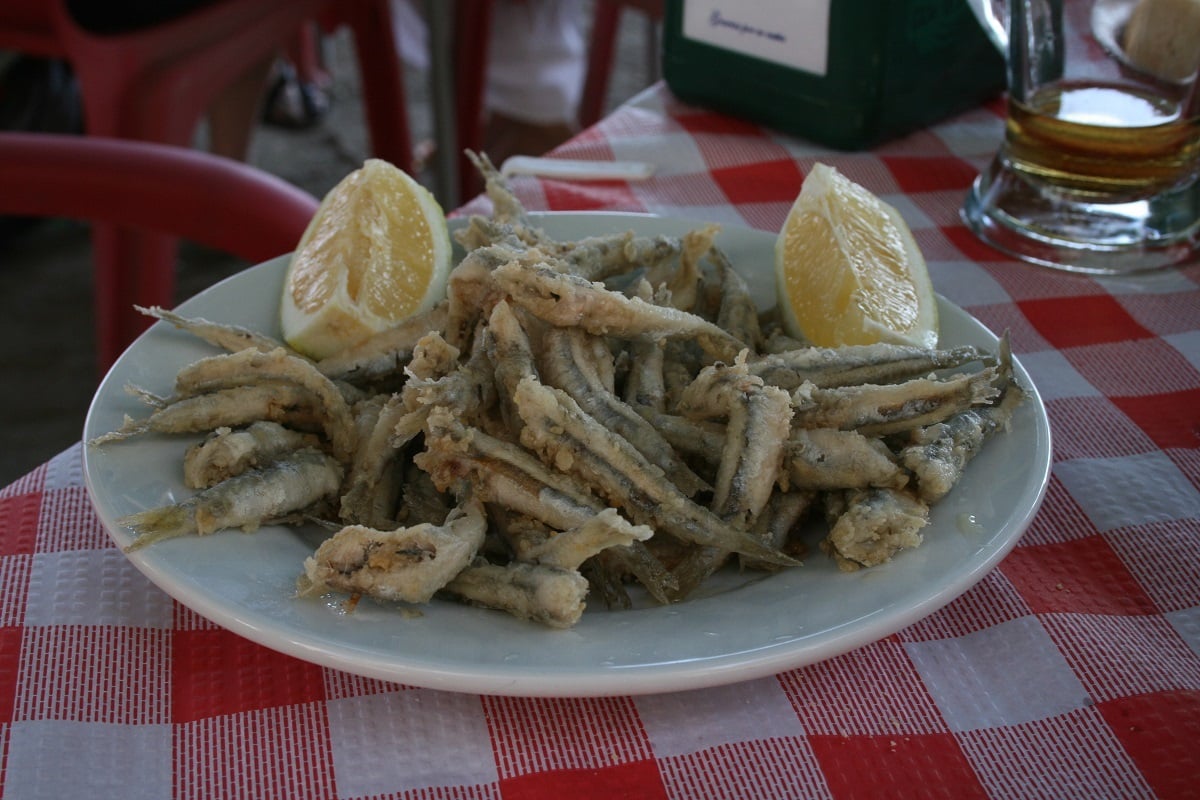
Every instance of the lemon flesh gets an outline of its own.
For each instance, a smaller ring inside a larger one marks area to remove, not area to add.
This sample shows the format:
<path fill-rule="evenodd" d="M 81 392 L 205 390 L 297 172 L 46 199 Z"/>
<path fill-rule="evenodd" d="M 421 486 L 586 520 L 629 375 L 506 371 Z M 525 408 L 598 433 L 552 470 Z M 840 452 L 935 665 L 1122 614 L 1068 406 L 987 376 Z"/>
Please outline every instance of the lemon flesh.
<path fill-rule="evenodd" d="M 826 164 L 817 164 L 809 173 L 776 241 L 775 270 L 781 320 L 788 335 L 825 347 L 886 343 L 935 347 L 938 339 L 937 303 L 925 262 L 906 222 L 894 208 Z"/>
<path fill-rule="evenodd" d="M 383 160 L 371 159 L 344 178 L 325 196 L 291 258 L 285 277 L 281 306 L 281 328 L 284 340 L 294 349 L 316 360 L 333 355 L 434 305 L 443 297 L 451 259 L 451 242 L 443 210 L 431 194 L 408 174 Z"/>

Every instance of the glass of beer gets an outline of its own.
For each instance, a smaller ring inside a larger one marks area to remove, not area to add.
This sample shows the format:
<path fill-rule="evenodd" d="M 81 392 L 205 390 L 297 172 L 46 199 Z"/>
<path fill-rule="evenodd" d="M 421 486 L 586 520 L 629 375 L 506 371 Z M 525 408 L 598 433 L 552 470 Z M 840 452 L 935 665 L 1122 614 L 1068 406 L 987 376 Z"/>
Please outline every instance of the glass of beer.
<path fill-rule="evenodd" d="M 975 181 L 963 207 L 962 218 L 977 235 L 996 248 L 1022 260 L 1073 271 L 1100 274 L 1120 274 L 1186 263 L 1200 258 L 1200 52 L 1200 2 L 1180 0 L 968 0 L 1005 52 L 1009 71 L 1005 140 L 991 164 Z"/>

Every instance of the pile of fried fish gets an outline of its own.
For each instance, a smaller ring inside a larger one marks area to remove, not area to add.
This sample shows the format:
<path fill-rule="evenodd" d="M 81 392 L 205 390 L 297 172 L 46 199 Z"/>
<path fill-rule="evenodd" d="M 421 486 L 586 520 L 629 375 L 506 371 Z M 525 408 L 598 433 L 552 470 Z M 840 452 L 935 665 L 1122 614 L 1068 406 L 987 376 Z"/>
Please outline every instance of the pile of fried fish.
<path fill-rule="evenodd" d="M 455 236 L 466 254 L 452 271 L 443 303 L 335 356 L 313 362 L 265 334 L 160 310 L 142 309 L 224 350 L 180 369 L 169 397 L 127 386 L 149 406 L 148 414 L 90 442 L 95 447 L 144 434 L 207 434 L 183 456 L 184 481 L 196 493 L 179 504 L 132 513 L 119 522 L 138 534 L 130 549 L 175 536 L 291 523 L 324 526 L 329 534 L 298 570 L 300 595 L 338 593 L 418 605 L 445 596 L 563 629 L 577 623 L 592 592 L 611 609 L 631 606 L 631 593 L 665 604 L 682 601 L 718 570 L 776 570 L 800 566 L 811 542 L 844 569 L 871 567 L 921 543 L 931 505 L 944 498 L 988 439 L 1005 428 L 1025 394 L 1014 379 L 1006 337 L 993 354 L 968 346 L 942 350 L 883 344 L 820 349 L 790 338 L 751 299 L 746 284 L 717 243 L 718 226 L 703 226 L 679 238 L 622 233 L 557 242 L 535 226 L 486 156 L 473 156 L 486 181 L 493 213 L 471 217 Z"/>

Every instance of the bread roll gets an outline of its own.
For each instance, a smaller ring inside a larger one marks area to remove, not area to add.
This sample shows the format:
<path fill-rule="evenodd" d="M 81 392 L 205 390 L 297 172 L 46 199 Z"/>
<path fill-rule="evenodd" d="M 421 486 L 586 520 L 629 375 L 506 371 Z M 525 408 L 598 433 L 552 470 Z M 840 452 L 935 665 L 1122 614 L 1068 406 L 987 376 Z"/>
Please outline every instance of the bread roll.
<path fill-rule="evenodd" d="M 1127 60 L 1139 69 L 1166 80 L 1183 81 L 1195 74 L 1200 64 L 1200 0 L 1141 0 L 1134 9 L 1125 28 L 1123 45 Z"/>

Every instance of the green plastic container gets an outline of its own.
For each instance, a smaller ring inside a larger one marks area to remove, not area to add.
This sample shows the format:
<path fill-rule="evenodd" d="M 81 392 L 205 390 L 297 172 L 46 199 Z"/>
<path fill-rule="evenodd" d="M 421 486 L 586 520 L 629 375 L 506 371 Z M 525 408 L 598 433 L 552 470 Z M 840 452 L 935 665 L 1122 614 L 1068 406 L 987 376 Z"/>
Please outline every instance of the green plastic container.
<path fill-rule="evenodd" d="M 672 92 L 683 101 L 756 122 L 785 133 L 844 150 L 862 149 L 923 127 L 989 100 L 1005 88 L 1005 62 L 963 0 L 667 0 L 663 34 L 663 75 Z"/>

